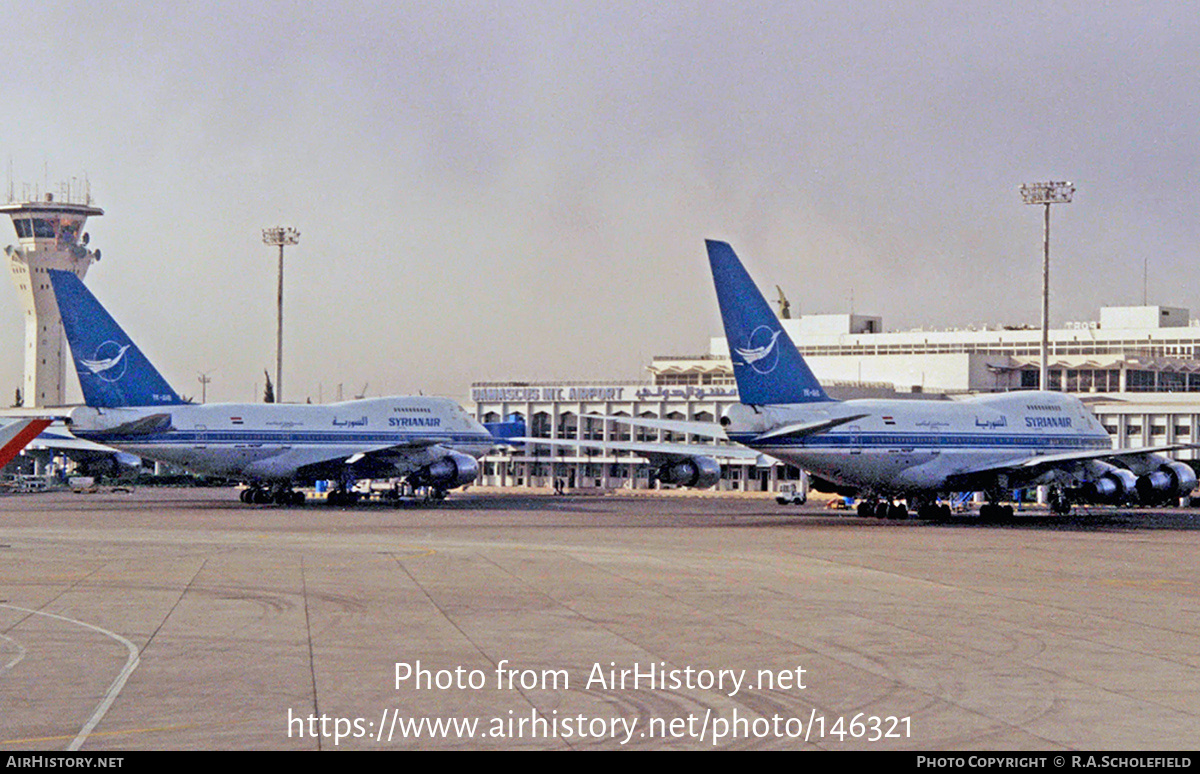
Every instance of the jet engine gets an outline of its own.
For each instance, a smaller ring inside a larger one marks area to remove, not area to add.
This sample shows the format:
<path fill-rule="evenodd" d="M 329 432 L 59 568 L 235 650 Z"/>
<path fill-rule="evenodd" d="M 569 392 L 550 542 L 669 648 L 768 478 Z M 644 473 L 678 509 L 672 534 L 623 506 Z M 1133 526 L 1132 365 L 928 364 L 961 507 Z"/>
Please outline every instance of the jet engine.
<path fill-rule="evenodd" d="M 720 480 L 720 465 L 714 458 L 705 456 L 689 457 L 667 463 L 660 467 L 657 473 L 659 480 L 665 483 L 698 488 L 706 488 L 714 485 Z"/>
<path fill-rule="evenodd" d="M 827 479 L 822 478 L 811 473 L 808 473 L 811 488 L 819 492 L 826 493 L 835 493 L 844 497 L 856 497 L 860 494 L 860 490 L 856 487 L 850 487 L 839 484 Z"/>
<path fill-rule="evenodd" d="M 1139 477 L 1136 482 L 1136 488 L 1140 501 L 1145 504 L 1164 503 L 1187 495 L 1197 486 L 1197 474 L 1188 464 L 1171 461 L 1163 464 L 1156 470 Z"/>
<path fill-rule="evenodd" d="M 1084 495 L 1091 501 L 1110 504 L 1117 504 L 1128 500 L 1137 493 L 1137 477 L 1129 470 L 1102 463 L 1095 464 L 1103 466 L 1104 471 L 1101 475 L 1084 486 Z"/>
<path fill-rule="evenodd" d="M 472 483 L 478 475 L 478 463 L 473 457 L 456 452 L 452 452 L 446 456 L 439 459 L 415 472 L 412 477 L 415 486 L 431 486 L 445 490 L 452 489 Z"/>

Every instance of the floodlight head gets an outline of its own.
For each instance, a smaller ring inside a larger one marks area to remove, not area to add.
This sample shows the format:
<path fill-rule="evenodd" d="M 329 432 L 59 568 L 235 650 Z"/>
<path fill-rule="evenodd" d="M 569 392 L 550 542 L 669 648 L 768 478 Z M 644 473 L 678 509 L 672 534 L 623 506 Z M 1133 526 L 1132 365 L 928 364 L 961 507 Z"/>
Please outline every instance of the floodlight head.
<path fill-rule="evenodd" d="M 1043 182 L 1024 184 L 1019 187 L 1024 204 L 1041 204 L 1070 203 L 1076 187 L 1071 183 L 1064 181 Z"/>
<path fill-rule="evenodd" d="M 299 231 L 290 227 L 272 227 L 274 228 L 263 229 L 262 234 L 264 244 L 275 246 L 294 245 L 298 244 L 300 235 Z"/>

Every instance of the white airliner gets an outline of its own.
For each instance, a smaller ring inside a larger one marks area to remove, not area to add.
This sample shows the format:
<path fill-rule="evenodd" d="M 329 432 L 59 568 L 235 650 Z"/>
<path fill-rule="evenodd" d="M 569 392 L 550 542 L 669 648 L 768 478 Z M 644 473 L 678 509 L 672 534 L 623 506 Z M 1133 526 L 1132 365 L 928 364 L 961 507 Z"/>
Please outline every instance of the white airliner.
<path fill-rule="evenodd" d="M 243 494 L 244 502 L 301 504 L 304 496 L 292 487 L 322 479 L 339 482 L 329 499 L 334 504 L 353 502 L 349 486 L 357 478 L 404 478 L 414 487 L 425 487 L 438 499 L 448 490 L 471 483 L 478 474 L 477 460 L 495 444 L 491 433 L 451 399 L 417 396 L 387 397 L 321 405 L 273 404 L 192 404 L 181 399 L 74 273 L 50 270 L 50 277 L 87 405 L 69 409 L 64 416 L 73 435 L 146 458 L 174 464 L 193 472 L 236 478 L 251 485 Z"/>
<path fill-rule="evenodd" d="M 981 396 L 960 400 L 834 400 L 829 398 L 728 244 L 709 240 L 707 248 L 741 401 L 725 410 L 721 424 L 597 415 L 595 419 L 733 441 L 747 449 L 725 446 L 552 439 L 529 437 L 515 439 L 529 444 L 634 452 L 648 459 L 662 482 L 703 489 L 718 483 L 721 468 L 714 456 L 776 458 L 806 471 L 814 488 L 860 498 L 859 514 L 897 518 L 913 507 L 922 518 L 945 518 L 950 509 L 938 499 L 955 492 L 984 491 L 989 499 L 979 514 L 988 519 L 1012 517 L 1012 507 L 999 505 L 1016 489 L 1049 484 L 1051 505 L 1059 513 L 1069 512 L 1073 502 L 1160 503 L 1187 495 L 1197 484 L 1194 469 L 1161 453 L 1194 446 L 1182 445 L 1115 450 L 1105 429 L 1076 397 L 1056 392 L 1028 391 Z"/>
<path fill-rule="evenodd" d="M 1012 516 L 1012 507 L 998 505 L 1015 489 L 1045 484 L 1051 486 L 1051 504 L 1057 512 L 1068 512 L 1073 501 L 1162 503 L 1190 493 L 1198 481 L 1193 469 L 1160 453 L 1190 446 L 1186 445 L 1115 450 L 1105 429 L 1076 397 L 1056 392 L 1028 391 L 980 396 L 962 400 L 832 400 L 825 393 L 728 243 L 708 240 L 707 249 L 739 391 L 739 403 L 728 407 L 720 421 L 729 439 L 808 471 L 815 485 L 862 497 L 859 514 L 903 516 L 906 508 L 891 502 L 902 497 L 922 517 L 948 515 L 948 508 L 936 505 L 939 496 L 961 491 L 984 491 L 990 502 L 980 510 L 985 519 Z"/>

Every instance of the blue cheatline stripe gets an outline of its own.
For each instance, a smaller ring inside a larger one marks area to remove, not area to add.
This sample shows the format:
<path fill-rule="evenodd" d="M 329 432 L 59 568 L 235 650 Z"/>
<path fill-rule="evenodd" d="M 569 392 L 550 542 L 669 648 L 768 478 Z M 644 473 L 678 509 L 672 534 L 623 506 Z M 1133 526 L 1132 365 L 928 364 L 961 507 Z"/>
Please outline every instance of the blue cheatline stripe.
<path fill-rule="evenodd" d="M 968 434 L 918 434 L 908 433 L 900 434 L 878 433 L 844 434 L 829 433 L 810 437 L 772 439 L 768 444 L 754 444 L 755 434 L 733 434 L 730 439 L 739 443 L 761 449 L 829 449 L 852 448 L 874 449 L 883 448 L 965 448 L 969 449 L 988 448 L 1042 448 L 1092 450 L 1112 448 L 1110 439 L 1097 437 L 1009 435 L 1000 436 Z"/>
<path fill-rule="evenodd" d="M 145 445 L 178 444 L 201 442 L 208 444 L 296 444 L 319 445 L 377 444 L 400 445 L 416 440 L 434 437 L 447 444 L 491 444 L 494 440 L 489 433 L 437 433 L 405 434 L 385 433 L 363 434 L 344 434 L 332 432 L 280 433 L 256 431 L 198 430 L 185 430 L 165 433 L 118 435 L 99 432 L 80 432 L 77 436 L 102 442 Z"/>

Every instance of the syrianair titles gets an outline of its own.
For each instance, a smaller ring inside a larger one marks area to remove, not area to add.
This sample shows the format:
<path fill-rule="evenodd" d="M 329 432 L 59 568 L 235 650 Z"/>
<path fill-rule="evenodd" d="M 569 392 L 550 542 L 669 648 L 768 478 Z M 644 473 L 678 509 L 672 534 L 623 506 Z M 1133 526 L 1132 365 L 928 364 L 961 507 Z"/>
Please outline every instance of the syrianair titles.
<path fill-rule="evenodd" d="M 192 404 L 181 399 L 74 273 L 48 271 L 87 405 L 71 409 L 65 417 L 75 435 L 147 458 L 167 462 L 197 473 L 236 478 L 250 485 L 243 495 L 244 502 L 302 504 L 304 496 L 292 487 L 323 479 L 337 482 L 329 501 L 334 504 L 354 502 L 349 486 L 358 478 L 403 478 L 408 486 L 424 488 L 439 500 L 447 490 L 471 483 L 479 473 L 477 460 L 495 444 L 492 434 L 451 399 L 409 396 L 366 399 L 326 405 L 260 404 Z"/>

